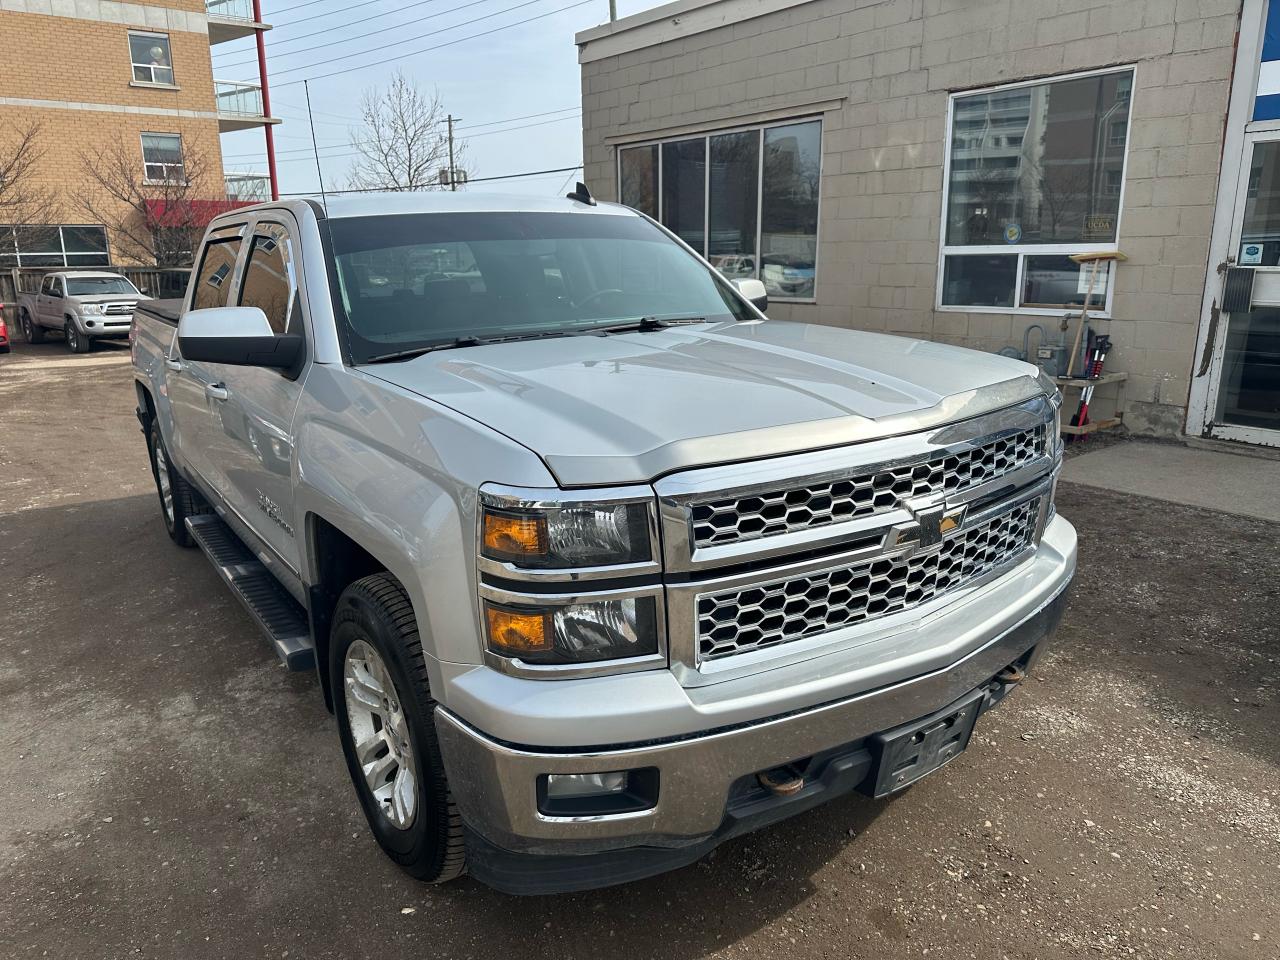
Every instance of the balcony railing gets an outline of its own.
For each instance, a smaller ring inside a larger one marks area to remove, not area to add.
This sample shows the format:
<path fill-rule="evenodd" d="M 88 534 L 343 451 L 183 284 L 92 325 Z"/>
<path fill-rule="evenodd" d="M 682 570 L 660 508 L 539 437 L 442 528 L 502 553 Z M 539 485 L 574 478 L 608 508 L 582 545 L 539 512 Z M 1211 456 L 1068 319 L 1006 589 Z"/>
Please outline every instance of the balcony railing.
<path fill-rule="evenodd" d="M 263 117 L 263 111 L 261 85 L 255 83 L 214 80 L 217 111 L 220 115 L 227 115 L 241 117 Z"/>
<path fill-rule="evenodd" d="M 211 44 L 219 44 L 251 36 L 257 32 L 270 29 L 270 25 L 255 20 L 252 0 L 205 0 L 208 19 L 209 40 Z"/>
<path fill-rule="evenodd" d="M 224 175 L 227 199 L 234 202 L 251 203 L 263 202 L 270 199 L 270 182 L 268 177 L 262 174 L 245 172 L 229 172 Z"/>
<path fill-rule="evenodd" d="M 206 10 L 208 15 L 218 17 L 233 19 L 253 20 L 253 7 L 252 0 L 206 0 Z"/>

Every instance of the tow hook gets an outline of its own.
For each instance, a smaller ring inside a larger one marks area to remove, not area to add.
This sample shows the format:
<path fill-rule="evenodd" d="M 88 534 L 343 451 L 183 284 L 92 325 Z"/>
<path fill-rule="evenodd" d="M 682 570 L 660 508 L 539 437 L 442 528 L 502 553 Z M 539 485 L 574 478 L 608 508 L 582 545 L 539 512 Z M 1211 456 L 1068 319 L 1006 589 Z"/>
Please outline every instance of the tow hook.
<path fill-rule="evenodd" d="M 757 774 L 758 781 L 762 787 L 774 794 L 780 796 L 790 796 L 799 792 L 805 786 L 805 780 L 794 767 L 788 765 L 771 769 Z"/>
<path fill-rule="evenodd" d="M 1012 664 L 1002 669 L 996 676 L 996 680 L 1002 684 L 1009 686 L 1015 685 L 1023 681 L 1026 677 L 1026 672 L 1021 668 L 1016 665 Z"/>

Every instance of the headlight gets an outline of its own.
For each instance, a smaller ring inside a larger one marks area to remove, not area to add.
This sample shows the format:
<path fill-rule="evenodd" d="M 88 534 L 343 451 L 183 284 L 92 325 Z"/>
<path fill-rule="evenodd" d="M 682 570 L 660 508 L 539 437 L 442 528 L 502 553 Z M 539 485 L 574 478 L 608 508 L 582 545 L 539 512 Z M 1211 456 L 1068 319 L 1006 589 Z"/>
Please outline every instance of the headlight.
<path fill-rule="evenodd" d="M 658 632 L 655 600 L 652 596 L 601 600 L 542 607 L 515 607 L 486 600 L 484 606 L 489 649 L 502 656 L 513 657 L 530 664 L 561 664 L 584 663 L 656 654 L 658 650 Z"/>
<path fill-rule="evenodd" d="M 81 304 L 81 312 L 87 315 L 100 315 L 103 313 L 104 309 L 102 305 L 93 303 Z"/>
<path fill-rule="evenodd" d="M 609 502 L 556 491 L 496 492 L 482 491 L 480 530 L 480 554 L 487 559 L 530 569 L 561 569 L 642 563 L 653 560 L 651 522 L 653 499 L 651 493 Z M 595 491 L 599 495 L 607 495 L 609 491 Z"/>

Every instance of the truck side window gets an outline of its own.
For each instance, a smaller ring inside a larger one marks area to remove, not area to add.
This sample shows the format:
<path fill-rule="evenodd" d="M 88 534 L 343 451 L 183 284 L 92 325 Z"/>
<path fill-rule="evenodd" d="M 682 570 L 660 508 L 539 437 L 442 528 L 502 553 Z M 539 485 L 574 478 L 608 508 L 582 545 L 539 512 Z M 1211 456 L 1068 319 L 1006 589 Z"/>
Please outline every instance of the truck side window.
<path fill-rule="evenodd" d="M 228 302 L 231 276 L 239 253 L 241 242 L 240 238 L 234 237 L 229 239 L 211 241 L 206 247 L 197 278 L 192 301 L 192 309 L 200 309 L 227 306 Z"/>
<path fill-rule="evenodd" d="M 52 278 L 50 295 L 55 298 L 63 298 L 63 285 L 61 279 L 57 277 Z"/>
<path fill-rule="evenodd" d="M 295 288 L 291 274 L 287 236 L 283 229 L 265 224 L 258 228 L 265 231 L 254 236 L 240 291 L 240 306 L 258 306 L 265 314 L 273 332 L 280 335 L 288 331 L 291 313 L 290 308 Z"/>
<path fill-rule="evenodd" d="M 40 291 L 41 294 L 46 296 L 51 295 L 53 287 L 53 276 L 47 276 L 43 282 Z"/>

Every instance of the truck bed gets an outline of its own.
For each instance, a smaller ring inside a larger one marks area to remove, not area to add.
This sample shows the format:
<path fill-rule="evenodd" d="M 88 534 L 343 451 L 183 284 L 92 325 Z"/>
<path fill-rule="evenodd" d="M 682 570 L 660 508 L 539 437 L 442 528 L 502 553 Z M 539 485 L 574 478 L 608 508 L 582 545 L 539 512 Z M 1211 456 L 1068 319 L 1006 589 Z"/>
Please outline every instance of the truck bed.
<path fill-rule="evenodd" d="M 183 305 L 183 298 L 169 298 L 167 299 L 151 299 L 139 301 L 135 307 L 135 312 L 144 313 L 153 318 L 171 326 L 177 326 Z"/>

